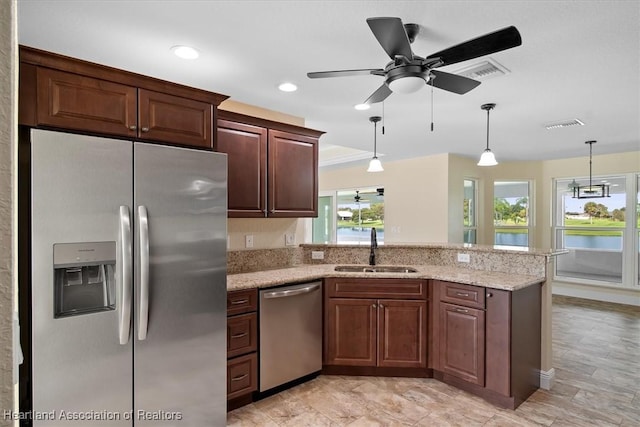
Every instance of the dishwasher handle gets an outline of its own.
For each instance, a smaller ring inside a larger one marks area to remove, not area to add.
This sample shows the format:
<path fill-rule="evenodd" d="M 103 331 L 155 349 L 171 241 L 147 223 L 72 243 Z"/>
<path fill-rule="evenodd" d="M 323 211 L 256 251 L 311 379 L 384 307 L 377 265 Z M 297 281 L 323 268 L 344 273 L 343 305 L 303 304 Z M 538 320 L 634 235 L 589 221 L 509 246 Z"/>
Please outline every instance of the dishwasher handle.
<path fill-rule="evenodd" d="M 281 298 L 294 296 L 309 293 L 320 289 L 320 284 L 316 283 L 311 285 L 294 289 L 276 291 L 272 291 L 263 293 L 262 297 L 266 299 Z"/>

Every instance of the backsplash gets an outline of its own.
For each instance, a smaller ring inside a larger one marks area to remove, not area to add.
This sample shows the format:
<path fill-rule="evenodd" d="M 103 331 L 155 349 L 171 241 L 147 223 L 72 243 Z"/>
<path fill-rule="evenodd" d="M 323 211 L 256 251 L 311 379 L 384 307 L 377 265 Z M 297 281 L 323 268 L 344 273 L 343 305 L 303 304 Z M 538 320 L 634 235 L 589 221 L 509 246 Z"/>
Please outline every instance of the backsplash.
<path fill-rule="evenodd" d="M 376 251 L 376 265 L 406 265 L 410 266 L 425 265 L 445 266 L 506 273 L 545 277 L 550 253 L 497 249 L 490 247 L 466 247 L 444 244 L 435 244 L 431 245 L 392 245 L 379 247 Z M 365 246 L 319 245 L 304 244 L 299 247 L 227 251 L 227 264 L 228 274 L 243 273 L 298 266 L 302 264 L 369 264 L 369 248 Z M 458 253 L 469 254 L 470 263 L 457 262 Z M 325 259 L 315 260 L 311 258 L 311 251 L 322 251 Z"/>
<path fill-rule="evenodd" d="M 227 273 L 231 274 L 251 272 L 280 268 L 292 267 L 302 263 L 301 255 L 303 251 L 298 247 L 287 247 L 283 248 L 247 250 L 227 251 Z"/>
<path fill-rule="evenodd" d="M 406 245 L 380 246 L 376 251 L 376 264 L 383 265 L 435 265 L 518 274 L 538 276 L 546 276 L 547 255 L 540 253 L 535 253 L 501 250 L 485 247 L 458 247 L 454 245 Z M 302 264 L 369 264 L 369 247 L 326 245 L 302 245 Z M 457 262 L 457 253 L 465 253 L 470 255 L 470 263 Z M 324 259 L 320 260 L 311 259 L 311 251 L 324 251 Z"/>

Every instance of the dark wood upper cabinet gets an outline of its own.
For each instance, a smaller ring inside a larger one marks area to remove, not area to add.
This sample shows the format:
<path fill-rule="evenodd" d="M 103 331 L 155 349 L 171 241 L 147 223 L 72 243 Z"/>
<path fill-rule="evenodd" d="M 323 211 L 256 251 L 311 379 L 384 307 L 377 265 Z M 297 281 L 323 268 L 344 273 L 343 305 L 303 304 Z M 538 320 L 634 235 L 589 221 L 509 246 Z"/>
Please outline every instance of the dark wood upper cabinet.
<path fill-rule="evenodd" d="M 267 129 L 261 127 L 225 120 L 217 120 L 217 144 L 216 151 L 228 153 L 228 217 L 266 217 L 266 169 L 265 167 L 267 152 Z"/>
<path fill-rule="evenodd" d="M 100 133 L 136 137 L 137 133 L 137 89 L 133 87 L 75 74 L 44 68 L 37 68 L 37 124 L 56 127 Z"/>
<path fill-rule="evenodd" d="M 32 48 L 20 46 L 19 124 L 34 127 L 48 127 L 92 134 L 127 138 L 211 150 L 214 145 L 215 134 L 213 124 L 218 106 L 227 96 L 180 85 Z"/>
<path fill-rule="evenodd" d="M 148 90 L 139 89 L 139 115 L 138 124 L 140 137 L 145 139 L 203 148 L 213 148 L 212 129 L 213 108 L 211 104 L 199 101 Z"/>
<path fill-rule="evenodd" d="M 269 217 L 317 217 L 318 185 L 318 139 L 280 131 L 270 130 L 269 134 L 268 171 L 269 195 Z"/>
<path fill-rule="evenodd" d="M 323 132 L 226 111 L 219 111 L 215 151 L 228 153 L 228 217 L 317 217 L 318 179 L 318 139 Z"/>

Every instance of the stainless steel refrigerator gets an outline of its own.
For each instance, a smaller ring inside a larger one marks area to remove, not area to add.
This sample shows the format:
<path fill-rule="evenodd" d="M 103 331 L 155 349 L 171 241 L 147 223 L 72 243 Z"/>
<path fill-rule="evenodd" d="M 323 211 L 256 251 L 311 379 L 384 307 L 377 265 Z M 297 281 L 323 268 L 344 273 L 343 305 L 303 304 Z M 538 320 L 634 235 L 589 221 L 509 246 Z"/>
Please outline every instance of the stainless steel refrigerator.
<path fill-rule="evenodd" d="M 33 426 L 176 426 L 185 427 L 224 426 L 226 422 L 226 187 L 227 171 L 225 154 L 41 130 L 31 130 L 31 294 L 32 316 L 31 365 Z"/>

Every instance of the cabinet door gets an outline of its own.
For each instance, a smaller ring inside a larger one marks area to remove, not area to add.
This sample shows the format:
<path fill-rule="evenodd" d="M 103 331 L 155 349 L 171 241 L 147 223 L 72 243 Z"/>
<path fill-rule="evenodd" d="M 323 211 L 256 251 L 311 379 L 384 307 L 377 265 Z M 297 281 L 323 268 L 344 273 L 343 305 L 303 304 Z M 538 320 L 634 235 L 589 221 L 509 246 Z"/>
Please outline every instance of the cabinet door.
<path fill-rule="evenodd" d="M 269 217 L 317 217 L 318 185 L 318 139 L 280 131 L 270 130 L 268 150 Z"/>
<path fill-rule="evenodd" d="M 180 97 L 163 93 L 139 89 L 139 136 L 144 139 L 194 147 L 212 149 L 212 132 L 213 106 L 209 103 Z"/>
<path fill-rule="evenodd" d="M 427 301 L 384 300 L 380 300 L 378 304 L 378 366 L 387 367 L 407 367 L 426 368 L 427 358 Z"/>
<path fill-rule="evenodd" d="M 359 366 L 376 366 L 376 351 L 377 345 L 376 328 L 377 318 L 376 299 L 351 299 L 331 298 L 327 300 L 325 322 L 325 364 L 330 365 Z"/>
<path fill-rule="evenodd" d="M 37 124 L 61 128 L 132 137 L 137 135 L 136 127 L 137 121 L 136 115 L 137 107 L 136 102 L 137 90 L 133 87 L 69 73 L 57 71 L 45 68 L 37 68 Z"/>
<path fill-rule="evenodd" d="M 266 217 L 266 167 L 267 145 L 267 129 L 261 127 L 223 120 L 217 120 L 217 132 L 216 151 L 228 154 L 228 217 Z"/>
<path fill-rule="evenodd" d="M 444 303 L 440 303 L 440 358 L 441 368 L 443 372 L 484 387 L 485 349 L 485 313 L 481 310 Z"/>

